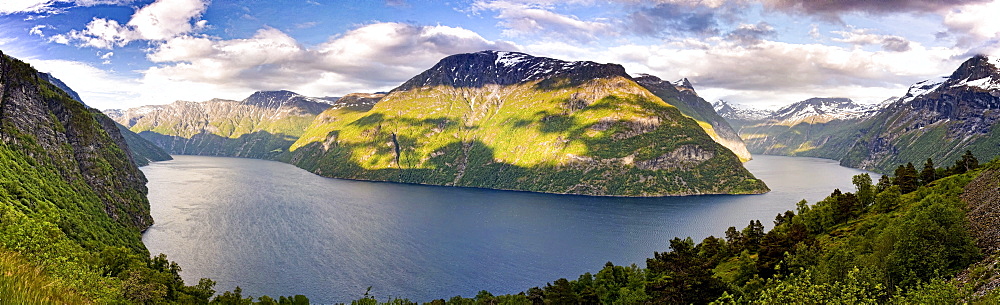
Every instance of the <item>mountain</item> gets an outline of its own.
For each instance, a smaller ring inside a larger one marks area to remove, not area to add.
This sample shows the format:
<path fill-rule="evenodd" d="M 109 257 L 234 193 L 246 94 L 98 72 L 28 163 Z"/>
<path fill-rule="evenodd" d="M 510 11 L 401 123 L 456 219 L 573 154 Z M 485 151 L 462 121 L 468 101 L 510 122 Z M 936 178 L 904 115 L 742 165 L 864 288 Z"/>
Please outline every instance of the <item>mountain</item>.
<path fill-rule="evenodd" d="M 368 111 L 346 108 L 328 110 L 319 115 L 281 159 L 323 176 L 354 179 L 605 196 L 650 196 L 731 193 L 759 193 L 767 191 L 766 186 L 745 169 L 736 155 L 713 140 L 698 123 L 633 80 L 620 65 L 582 61 L 572 62 L 513 52 L 484 51 L 450 56 L 391 91 Z"/>
<path fill-rule="evenodd" d="M 29 65 L 0 52 L 0 186 L 0 304 L 86 304 L 101 303 L 122 304 L 161 303 L 206 304 L 213 293 L 214 282 L 202 280 L 198 286 L 185 286 L 179 275 L 180 267 L 161 256 L 151 257 L 141 240 L 142 234 L 153 222 L 147 197 L 146 178 L 136 165 L 127 138 L 110 118 L 79 101 L 79 97 L 51 75 L 39 73 Z"/>
<path fill-rule="evenodd" d="M 908 163 L 921 164 L 928 158 L 939 164 L 955 163 L 968 149 L 981 158 L 991 158 L 1000 154 L 1000 130 L 996 123 L 1000 115 L 1000 74 L 997 66 L 1000 61 L 979 54 L 967 60 L 953 73 L 946 77 L 915 83 L 902 97 L 890 99 L 880 104 L 867 106 L 857 104 L 847 99 L 811 99 L 790 105 L 761 117 L 746 114 L 755 112 L 720 102 L 715 104 L 715 109 L 737 129 L 752 153 L 818 157 L 840 160 L 842 165 L 887 173 L 892 171 L 895 165 Z"/>
<path fill-rule="evenodd" d="M 204 102 L 191 102 L 179 101 L 171 104 L 146 106 L 124 110 L 105 110 L 113 119 L 173 154 L 209 155 L 260 158 L 269 159 L 286 150 L 302 133 L 315 116 L 331 106 L 328 100 L 307 97 L 288 91 L 259 91 L 241 101 L 215 99 Z M 347 103 L 338 100 L 334 105 Z"/>
<path fill-rule="evenodd" d="M 930 158 L 941 164 L 955 162 L 967 150 L 971 150 L 978 157 L 988 159 L 1000 154 L 1000 129 L 996 123 L 1000 115 L 1000 61 L 979 54 L 967 60 L 953 73 L 946 78 L 918 83 L 912 86 L 904 96 L 864 123 L 865 134 L 852 147 L 842 161 L 846 166 L 890 171 L 893 164 L 912 162 L 916 164 Z"/>
<path fill-rule="evenodd" d="M 337 109 L 348 108 L 360 111 L 368 111 L 387 94 L 385 93 L 352 93 L 336 99 L 331 102 L 332 107 L 329 109 Z"/>
<path fill-rule="evenodd" d="M 94 111 L 49 81 L 52 77 L 39 77 L 29 65 L 0 53 L 0 84 L 3 89 L 0 111 L 2 150 L 6 162 L 13 162 L 3 166 L 5 203 L 20 198 L 21 203 L 14 206 L 27 212 L 33 208 L 51 208 L 68 212 L 80 212 L 88 206 L 103 211 L 103 215 L 91 217 L 95 224 L 75 223 L 71 219 L 61 225 L 68 231 L 69 226 L 96 227 L 94 231 L 83 233 L 95 238 L 108 238 L 108 242 L 122 243 L 108 236 L 113 231 L 127 231 L 136 236 L 153 222 L 148 213 L 149 206 L 145 198 L 145 178 L 133 162 L 124 138 L 117 128 L 100 112 Z M 63 189 L 45 189 L 40 192 L 70 193 L 81 202 L 48 199 L 44 196 L 36 197 L 27 190 L 34 187 L 32 179 L 38 177 L 55 181 Z M 49 200 L 45 205 L 36 200 Z M 133 248 L 142 244 L 132 243 Z"/>
<path fill-rule="evenodd" d="M 106 124 L 106 127 L 114 126 L 118 129 L 125 140 L 126 145 L 130 148 L 134 162 L 139 166 L 144 166 L 153 161 L 163 161 L 173 159 L 170 155 L 162 149 L 112 120 L 107 120 L 104 115 L 96 117 L 101 118 L 101 123 Z M 72 89 L 62 81 L 50 74 L 39 72 L 38 77 L 43 80 L 46 81 L 65 92 L 69 97 L 83 104 L 83 102 L 79 95 Z M 93 109 L 91 111 L 97 112 L 97 110 Z"/>
<path fill-rule="evenodd" d="M 73 99 L 79 101 L 83 102 L 78 93 L 73 90 L 67 85 L 63 82 L 49 73 L 39 72 L 38 73 L 39 78 L 50 83 L 51 84 L 60 89 Z"/>
<path fill-rule="evenodd" d="M 746 121 L 763 120 L 773 113 L 773 111 L 745 107 L 738 105 L 732 105 L 722 100 L 719 100 L 712 104 L 713 107 L 717 114 L 731 122 L 736 121 Z"/>
<path fill-rule="evenodd" d="M 644 74 L 634 79 L 636 82 L 666 102 L 676 107 L 685 115 L 695 119 L 702 128 L 717 142 L 728 148 L 744 161 L 751 160 L 751 155 L 744 142 L 727 121 L 716 112 L 712 105 L 697 95 L 692 84 L 685 78 L 672 83 L 651 75 Z"/>
<path fill-rule="evenodd" d="M 713 106 L 720 110 L 720 114 L 738 129 L 750 152 L 762 154 L 818 157 L 838 159 L 847 154 L 851 144 L 860 136 L 858 126 L 863 120 L 876 114 L 885 105 L 861 105 L 848 98 L 811 98 L 774 110 L 762 110 L 733 106 L 720 100 Z"/>

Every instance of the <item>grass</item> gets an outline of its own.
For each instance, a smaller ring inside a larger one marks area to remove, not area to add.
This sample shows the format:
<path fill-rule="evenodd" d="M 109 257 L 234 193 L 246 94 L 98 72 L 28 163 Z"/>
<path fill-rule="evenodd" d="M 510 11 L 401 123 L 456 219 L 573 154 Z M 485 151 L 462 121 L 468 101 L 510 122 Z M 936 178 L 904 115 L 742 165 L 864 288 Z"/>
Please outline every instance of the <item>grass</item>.
<path fill-rule="evenodd" d="M 92 302 L 58 280 L 51 277 L 40 268 L 24 260 L 18 254 L 0 249 L 0 304 L 91 304 Z"/>

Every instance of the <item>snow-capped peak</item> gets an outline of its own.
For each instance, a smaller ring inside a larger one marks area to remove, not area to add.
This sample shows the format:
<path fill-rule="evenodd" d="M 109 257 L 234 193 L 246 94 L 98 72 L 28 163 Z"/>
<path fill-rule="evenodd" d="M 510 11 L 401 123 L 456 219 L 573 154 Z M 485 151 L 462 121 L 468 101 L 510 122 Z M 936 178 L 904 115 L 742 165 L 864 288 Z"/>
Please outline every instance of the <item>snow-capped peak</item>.
<path fill-rule="evenodd" d="M 908 102 L 930 92 L 934 91 L 941 87 L 948 78 L 949 77 L 938 77 L 940 78 L 929 80 L 925 80 L 917 83 L 911 86 L 908 90 L 907 94 L 903 98 L 903 102 Z"/>
<path fill-rule="evenodd" d="M 808 119 L 813 119 L 821 121 L 858 119 L 868 117 L 874 114 L 879 108 L 879 104 L 869 105 L 861 105 L 848 98 L 813 98 L 798 102 L 784 107 L 776 111 L 772 116 L 773 119 L 790 123 L 799 122 Z"/>
<path fill-rule="evenodd" d="M 495 53 L 497 57 L 494 63 L 497 66 L 513 66 L 523 62 L 527 60 L 529 56 L 527 54 L 514 52 L 500 51 L 496 51 Z"/>
<path fill-rule="evenodd" d="M 409 80 L 393 91 L 442 85 L 458 87 L 479 87 L 487 85 L 510 85 L 541 80 L 557 76 L 566 76 L 571 79 L 579 81 L 618 76 L 628 77 L 622 66 L 615 64 L 603 64 L 587 61 L 568 61 L 543 57 L 538 57 L 518 52 L 496 51 L 482 51 L 474 53 L 455 54 L 444 58 L 434 66 Z"/>
<path fill-rule="evenodd" d="M 733 104 L 729 104 L 727 101 L 719 100 L 712 104 L 713 107 L 718 114 L 724 118 L 730 120 L 744 120 L 748 121 L 759 120 L 764 120 L 773 114 L 773 111 L 755 108 L 743 105 Z"/>

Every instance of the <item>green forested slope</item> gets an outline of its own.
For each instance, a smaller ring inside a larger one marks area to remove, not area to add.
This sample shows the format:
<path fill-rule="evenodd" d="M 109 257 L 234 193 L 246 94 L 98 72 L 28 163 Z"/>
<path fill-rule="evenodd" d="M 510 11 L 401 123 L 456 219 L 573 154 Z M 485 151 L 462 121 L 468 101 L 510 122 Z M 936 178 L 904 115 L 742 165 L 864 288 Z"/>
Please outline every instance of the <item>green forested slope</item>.
<path fill-rule="evenodd" d="M 34 69 L 19 60 L 0 54 L 0 189 L 0 292 L 0 303 L 23 304 L 48 303 L 132 303 L 206 300 L 211 294 L 211 282 L 203 282 L 201 287 L 185 287 L 177 274 L 179 267 L 162 257 L 150 259 L 139 234 L 151 224 L 144 177 L 133 162 L 121 133 L 103 115 L 87 107 L 44 79 L 40 79 Z"/>

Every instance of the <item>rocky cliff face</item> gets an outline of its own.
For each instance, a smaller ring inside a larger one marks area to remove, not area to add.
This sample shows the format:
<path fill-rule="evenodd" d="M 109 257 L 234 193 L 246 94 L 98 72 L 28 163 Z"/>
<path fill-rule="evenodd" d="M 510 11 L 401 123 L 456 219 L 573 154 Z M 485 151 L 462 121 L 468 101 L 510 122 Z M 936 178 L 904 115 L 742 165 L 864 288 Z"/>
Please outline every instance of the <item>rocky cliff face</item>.
<path fill-rule="evenodd" d="M 270 159 L 286 150 L 305 129 L 315 116 L 331 106 L 328 102 L 287 91 L 260 91 L 241 101 L 215 99 L 204 102 L 189 102 L 179 101 L 171 104 L 146 106 L 124 110 L 105 110 L 113 119 L 173 154 L 213 155 Z"/>
<path fill-rule="evenodd" d="M 763 183 L 752 176 L 730 150 L 715 142 L 698 123 L 633 80 L 620 65 L 564 61 L 519 53 L 486 51 L 450 56 L 390 92 L 369 110 L 330 109 L 317 117 L 305 133 L 281 159 L 321 175 L 341 178 L 607 196 L 651 196 L 732 193 L 759 193 L 767 190 Z"/>
<path fill-rule="evenodd" d="M 0 53 L 0 149 L 9 164 L 2 169 L 4 174 L 18 173 L 19 177 L 40 176 L 49 179 L 48 188 L 58 191 L 61 196 L 74 196 L 74 202 L 63 205 L 59 203 L 62 198 L 25 198 L 20 206 L 29 213 L 39 199 L 57 203 L 55 207 L 68 215 L 60 224 L 64 230 L 84 231 L 77 226 L 95 227 L 88 238 L 103 238 L 115 230 L 129 230 L 137 234 L 152 224 L 146 197 L 146 179 L 133 162 L 124 138 L 117 128 L 104 115 L 85 106 L 54 84 L 48 81 L 52 78 L 42 77 L 29 65 Z M 16 185 L 5 185 L 4 190 L 18 194 Z M 122 244 L 121 240 L 103 240 L 109 244 Z M 100 215 L 87 214 L 98 210 Z"/>
<path fill-rule="evenodd" d="M 123 147 L 128 147 L 133 161 L 137 166 L 144 166 L 149 164 L 149 162 L 170 160 L 173 158 L 164 150 L 118 123 L 108 118 L 107 115 L 119 116 L 123 115 L 120 110 L 113 109 L 110 114 L 106 115 L 95 109 L 91 109 L 95 116 L 105 128 L 114 128 L 118 129 L 124 139 L 124 143 L 116 143 Z M 39 78 L 50 83 L 64 92 L 71 98 L 83 104 L 83 102 L 79 95 L 72 89 L 62 81 L 50 74 L 38 72 Z"/>
<path fill-rule="evenodd" d="M 983 56 L 975 56 L 965 62 L 950 76 L 940 81 L 927 81 L 916 84 L 909 89 L 907 94 L 864 123 L 866 130 L 865 136 L 855 143 L 843 162 L 847 166 L 888 171 L 893 164 L 911 162 L 918 163 L 930 157 L 939 164 L 954 162 L 968 149 L 984 160 L 1000 155 L 1000 139 L 998 135 L 997 121 L 1000 116 L 1000 74 L 997 67 L 999 62 Z"/>
<path fill-rule="evenodd" d="M 713 106 L 699 96 L 692 85 L 686 78 L 673 83 L 664 81 L 657 77 L 650 75 L 642 75 L 634 79 L 636 82 L 668 103 L 675 106 L 685 115 L 695 119 L 702 128 L 717 142 L 729 149 L 744 161 L 750 160 L 752 158 L 744 142 L 730 124 L 716 112 Z"/>
<path fill-rule="evenodd" d="M 332 102 L 330 109 L 348 109 L 360 111 L 367 111 L 374 107 L 375 104 L 379 102 L 382 98 L 386 96 L 386 93 L 351 93 L 339 98 Z"/>

